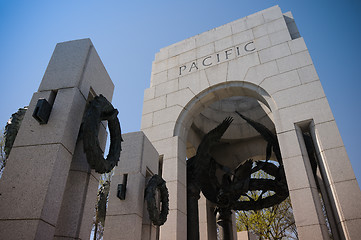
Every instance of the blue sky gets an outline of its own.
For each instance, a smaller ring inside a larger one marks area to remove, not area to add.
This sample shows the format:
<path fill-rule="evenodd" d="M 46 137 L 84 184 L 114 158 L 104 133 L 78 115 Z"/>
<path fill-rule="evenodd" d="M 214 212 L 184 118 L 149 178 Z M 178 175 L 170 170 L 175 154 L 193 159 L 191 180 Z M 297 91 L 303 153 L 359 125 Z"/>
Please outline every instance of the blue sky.
<path fill-rule="evenodd" d="M 292 0 L 227 0 L 139 1 L 111 1 L 80 0 L 74 1 L 0 1 L 0 77 L 1 95 L 0 127 L 4 126 L 11 115 L 19 108 L 28 104 L 33 93 L 37 90 L 56 43 L 90 37 L 116 87 L 112 104 L 121 111 L 119 115 L 123 132 L 139 131 L 140 125 L 144 89 L 149 87 L 152 62 L 155 54 L 160 49 L 169 45 L 275 5 L 279 5 L 283 12 L 292 11 L 301 34 L 304 38 L 314 63 L 340 131 L 357 178 L 361 182 L 361 115 L 361 13 L 361 2 L 356 0 L 304 0 L 300 1 Z"/>

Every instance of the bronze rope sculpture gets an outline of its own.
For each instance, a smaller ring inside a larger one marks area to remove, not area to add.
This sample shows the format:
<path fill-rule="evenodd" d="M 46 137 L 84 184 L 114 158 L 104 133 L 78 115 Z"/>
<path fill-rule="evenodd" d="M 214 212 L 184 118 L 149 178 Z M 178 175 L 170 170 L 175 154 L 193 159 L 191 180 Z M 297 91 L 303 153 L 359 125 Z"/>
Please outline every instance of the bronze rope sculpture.
<path fill-rule="evenodd" d="M 266 156 L 265 161 L 256 161 L 254 164 L 252 158 L 238 166 L 235 170 L 231 171 L 217 162 L 210 154 L 212 147 L 216 145 L 230 125 L 234 119 L 229 117 L 204 136 L 197 150 L 196 155 L 187 161 L 187 223 L 188 231 L 187 236 L 189 240 L 195 240 L 199 239 L 198 207 L 198 202 L 200 191 L 210 201 L 216 205 L 217 222 L 220 227 L 221 239 L 232 239 L 230 225 L 231 217 L 231 210 L 258 210 L 278 204 L 287 198 L 289 194 L 279 146 L 276 135 L 264 126 L 236 112 L 241 117 L 257 131 L 267 141 Z M 252 174 L 261 170 L 274 177 L 274 179 L 260 179 L 252 178 Z M 247 191 L 261 190 L 261 196 L 256 201 L 248 196 Z M 279 166 L 267 161 L 271 158 L 272 151 L 274 152 Z M 220 182 L 215 175 L 217 168 L 222 170 L 224 173 Z M 239 200 L 242 195 L 249 199 L 243 202 Z M 275 194 L 262 195 L 268 191 L 272 191 Z"/>
<path fill-rule="evenodd" d="M 254 204 L 254 208 L 249 209 L 249 206 L 246 206 L 246 204 L 238 203 L 235 210 L 257 210 L 275 205 L 280 203 L 288 197 L 288 189 L 284 169 L 279 145 L 278 141 L 277 136 L 268 129 L 265 126 L 250 119 L 236 111 L 236 113 L 250 124 L 267 142 L 266 157 L 266 161 L 262 162 L 258 161 L 256 167 L 252 170 L 252 174 L 253 173 L 259 170 L 262 170 L 268 174 L 275 177 L 275 180 L 269 179 L 252 179 L 250 182 L 249 190 L 259 190 L 264 191 L 270 190 L 276 193 L 271 196 L 265 198 L 261 198 Z M 272 149 L 279 165 L 278 167 L 273 164 L 268 162 L 272 153 Z"/>

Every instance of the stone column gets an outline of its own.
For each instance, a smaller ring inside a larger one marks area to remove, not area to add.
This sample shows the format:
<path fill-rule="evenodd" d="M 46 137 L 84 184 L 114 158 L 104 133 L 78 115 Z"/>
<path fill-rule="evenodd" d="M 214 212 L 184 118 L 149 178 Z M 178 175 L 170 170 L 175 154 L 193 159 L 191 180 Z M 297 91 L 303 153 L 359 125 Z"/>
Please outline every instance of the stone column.
<path fill-rule="evenodd" d="M 146 180 L 148 177 L 158 173 L 159 165 L 159 154 L 147 138 L 142 132 L 134 132 L 123 135 L 124 142 L 122 146 L 123 150 L 121 154 L 120 161 L 114 171 L 114 175 L 111 180 L 108 206 L 106 214 L 106 219 L 104 231 L 104 240 L 117 240 L 122 239 L 126 240 L 155 239 L 156 233 L 156 228 L 150 223 L 149 219 L 143 219 L 145 216 L 144 212 L 145 208 L 144 192 L 146 184 Z M 124 184 L 123 178 L 127 175 L 125 200 L 117 198 L 118 184 Z"/>
<path fill-rule="evenodd" d="M 279 140 L 289 190 L 292 203 L 293 211 L 297 228 L 298 235 L 300 239 L 329 239 L 328 232 L 322 210 L 320 199 L 310 163 L 301 130 L 296 124 L 294 129 L 277 135 Z"/>
<path fill-rule="evenodd" d="M 316 149 L 320 163 L 320 168 L 328 195 L 330 197 L 332 208 L 336 217 L 336 222 L 341 239 L 356 239 L 360 238 L 361 232 L 361 192 L 354 173 L 335 121 L 333 121 L 317 124 L 311 123 L 310 129 Z"/>
<path fill-rule="evenodd" d="M 12 149 L 7 166 L 0 182 L 0 236 L 5 239 L 52 239 L 56 230 L 70 168 L 73 157 L 85 106 L 90 91 L 96 94 L 103 94 L 111 102 L 114 86 L 92 44 L 89 39 L 76 40 L 57 44 L 38 91 L 33 96 Z M 40 124 L 31 116 L 39 98 L 44 98 L 53 103 L 52 110 L 47 124 Z"/>
<path fill-rule="evenodd" d="M 200 236 L 200 240 L 217 240 L 217 234 L 216 217 L 214 213 L 214 206 L 210 201 L 205 198 L 203 194 L 202 193 L 198 204 L 199 210 L 199 222 Z"/>
<path fill-rule="evenodd" d="M 187 213 L 186 205 L 187 201 L 186 184 L 186 146 L 183 140 L 179 136 L 171 137 L 158 141 L 151 141 L 159 153 L 163 155 L 163 177 L 167 184 L 169 192 L 169 213 L 167 222 L 160 227 L 160 240 L 176 239 L 178 240 L 187 239 Z M 145 135 L 153 137 L 150 132 L 145 132 Z"/>
<path fill-rule="evenodd" d="M 83 141 L 79 140 L 76 146 L 75 153 L 72 160 L 62 204 L 58 220 L 54 239 L 62 239 L 66 237 L 70 239 L 89 239 L 93 222 L 93 218 L 95 214 L 95 207 L 99 182 L 99 174 L 95 173 L 95 171 L 90 169 L 90 168 L 83 150 Z M 102 143 L 103 143 L 103 150 L 106 138 L 105 129 L 103 126 L 99 134 L 104 136 Z"/>

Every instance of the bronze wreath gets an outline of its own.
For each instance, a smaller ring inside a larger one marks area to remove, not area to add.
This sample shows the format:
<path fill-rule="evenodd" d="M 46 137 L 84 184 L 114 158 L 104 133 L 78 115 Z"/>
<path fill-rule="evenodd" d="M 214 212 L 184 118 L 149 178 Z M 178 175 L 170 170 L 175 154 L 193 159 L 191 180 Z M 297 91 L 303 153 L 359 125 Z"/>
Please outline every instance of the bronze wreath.
<path fill-rule="evenodd" d="M 147 208 L 149 215 L 149 217 L 153 224 L 159 226 L 163 225 L 166 221 L 169 210 L 169 195 L 165 180 L 160 176 L 158 175 L 153 175 L 151 179 L 149 181 L 146 187 L 145 192 L 145 199 L 147 202 Z M 161 197 L 160 202 L 161 200 L 161 210 L 159 211 L 157 207 L 156 198 L 156 189 L 159 189 Z"/>
<path fill-rule="evenodd" d="M 8 158 L 14 142 L 21 125 L 22 122 L 28 107 L 23 107 L 25 108 L 19 108 L 17 112 L 13 114 L 6 124 L 4 135 L 5 135 L 5 143 L 4 148 L 5 156 L 6 160 Z"/>
<path fill-rule="evenodd" d="M 102 95 L 95 97 L 89 104 L 82 123 L 83 144 L 84 150 L 86 154 L 87 160 L 89 164 L 92 169 L 99 173 L 107 173 L 111 171 L 118 163 L 120 155 L 121 149 L 121 141 L 122 141 L 120 125 L 118 118 L 117 119 L 118 110 L 114 108 L 110 102 Z M 106 120 L 107 120 L 110 134 L 110 144 L 109 153 L 106 159 L 104 159 L 102 151 L 99 144 L 98 135 L 99 130 L 100 122 Z"/>

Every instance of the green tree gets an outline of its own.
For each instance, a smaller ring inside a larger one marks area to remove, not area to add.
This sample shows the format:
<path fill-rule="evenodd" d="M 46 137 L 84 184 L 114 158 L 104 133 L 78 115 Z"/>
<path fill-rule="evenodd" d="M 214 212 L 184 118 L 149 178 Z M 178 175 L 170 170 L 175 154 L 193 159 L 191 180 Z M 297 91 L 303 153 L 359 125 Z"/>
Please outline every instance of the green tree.
<path fill-rule="evenodd" d="M 252 210 L 248 211 L 236 211 L 236 217 L 237 231 L 250 231 L 259 236 L 259 239 L 298 239 L 290 198 L 289 197 L 281 203 L 277 205 L 271 207 L 256 211 Z M 241 199 L 243 201 L 249 201 L 256 200 L 261 197 L 266 197 L 275 193 L 269 192 L 264 193 L 260 191 L 249 191 L 246 196 L 242 196 Z M 262 171 L 260 171 L 255 173 L 254 177 L 259 178 L 270 178 L 272 177 Z"/>

